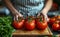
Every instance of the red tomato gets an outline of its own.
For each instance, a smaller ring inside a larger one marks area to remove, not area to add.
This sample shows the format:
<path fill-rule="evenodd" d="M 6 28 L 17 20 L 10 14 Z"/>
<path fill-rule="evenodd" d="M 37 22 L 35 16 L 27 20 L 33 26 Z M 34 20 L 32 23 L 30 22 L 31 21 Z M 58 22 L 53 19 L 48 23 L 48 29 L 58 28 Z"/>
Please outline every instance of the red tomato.
<path fill-rule="evenodd" d="M 56 8 L 58 8 L 58 4 L 57 3 L 53 3 L 53 7 Z"/>
<path fill-rule="evenodd" d="M 60 15 L 58 15 L 57 18 L 57 20 L 60 20 Z"/>
<path fill-rule="evenodd" d="M 60 29 L 60 21 L 59 23 L 59 31 Z"/>
<path fill-rule="evenodd" d="M 42 18 L 44 17 L 41 17 L 36 19 L 36 24 L 37 28 L 42 30 L 46 29 L 48 25 L 47 26 L 47 22 Z"/>
<path fill-rule="evenodd" d="M 59 29 L 59 24 L 58 23 L 54 23 L 52 26 L 52 28 L 54 31 L 58 31 Z"/>
<path fill-rule="evenodd" d="M 31 18 L 33 17 L 28 17 L 25 22 L 25 29 L 26 29 L 30 31 L 34 29 L 35 27 L 35 19 Z"/>
<path fill-rule="evenodd" d="M 52 6 L 52 10 L 58 10 L 58 4 L 57 3 L 53 3 Z"/>
<path fill-rule="evenodd" d="M 22 29 L 24 23 L 24 19 L 20 19 L 19 21 L 14 20 L 13 23 L 13 27 L 17 29 Z"/>
<path fill-rule="evenodd" d="M 47 22 L 41 22 L 37 21 L 36 24 L 38 25 L 36 25 L 38 29 L 39 29 L 43 30 L 47 28 L 48 24 L 47 26 Z"/>
<path fill-rule="evenodd" d="M 60 21 L 59 24 L 60 26 Z"/>
<path fill-rule="evenodd" d="M 54 18 L 50 18 L 48 23 L 51 25 L 55 22 L 56 19 L 53 17 Z"/>

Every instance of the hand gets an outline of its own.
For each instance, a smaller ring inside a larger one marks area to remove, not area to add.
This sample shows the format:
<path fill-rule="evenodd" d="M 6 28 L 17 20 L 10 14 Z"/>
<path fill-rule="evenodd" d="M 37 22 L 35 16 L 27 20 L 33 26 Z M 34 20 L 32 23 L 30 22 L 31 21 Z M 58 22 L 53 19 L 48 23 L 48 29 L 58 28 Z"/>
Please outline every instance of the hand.
<path fill-rule="evenodd" d="M 40 13 L 36 16 L 43 16 L 46 21 L 49 21 L 47 14 L 41 13 Z"/>
<path fill-rule="evenodd" d="M 14 19 L 14 20 L 18 20 L 19 17 L 23 17 L 23 15 L 17 12 L 18 13 L 13 13 Z"/>

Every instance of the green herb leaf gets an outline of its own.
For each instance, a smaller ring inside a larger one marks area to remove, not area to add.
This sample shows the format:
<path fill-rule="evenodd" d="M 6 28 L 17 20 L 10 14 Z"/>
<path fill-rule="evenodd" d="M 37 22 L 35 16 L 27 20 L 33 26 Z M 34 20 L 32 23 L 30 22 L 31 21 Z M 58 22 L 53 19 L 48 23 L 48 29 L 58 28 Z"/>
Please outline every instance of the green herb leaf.
<path fill-rule="evenodd" d="M 10 16 L 3 16 L 5 17 L 0 17 L 0 37 L 12 37 L 12 33 L 16 30 L 11 26 L 12 22 L 12 17 Z"/>

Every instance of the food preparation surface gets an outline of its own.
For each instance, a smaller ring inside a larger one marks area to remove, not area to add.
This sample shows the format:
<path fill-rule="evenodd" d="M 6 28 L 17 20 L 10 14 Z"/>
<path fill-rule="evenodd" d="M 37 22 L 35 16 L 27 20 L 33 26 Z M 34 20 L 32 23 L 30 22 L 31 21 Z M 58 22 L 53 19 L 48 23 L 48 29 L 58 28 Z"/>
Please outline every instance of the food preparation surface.
<path fill-rule="evenodd" d="M 15 35 L 52 35 L 49 30 L 48 27 L 44 30 L 36 30 L 36 29 L 32 31 L 20 30 L 15 30 L 17 31 L 12 34 Z"/>

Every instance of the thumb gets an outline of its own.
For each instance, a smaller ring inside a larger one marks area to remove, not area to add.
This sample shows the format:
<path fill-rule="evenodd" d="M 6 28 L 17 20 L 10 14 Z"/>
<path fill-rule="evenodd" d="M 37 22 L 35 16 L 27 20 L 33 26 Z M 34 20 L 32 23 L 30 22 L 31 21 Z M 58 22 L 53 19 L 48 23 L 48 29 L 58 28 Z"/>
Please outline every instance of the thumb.
<path fill-rule="evenodd" d="M 46 14 L 44 18 L 46 21 L 49 21 L 48 16 Z"/>
<path fill-rule="evenodd" d="M 18 19 L 18 15 L 15 15 L 13 19 L 14 20 L 16 20 L 17 21 Z"/>
<path fill-rule="evenodd" d="M 23 17 L 23 15 L 21 14 L 17 15 L 20 17 Z"/>

